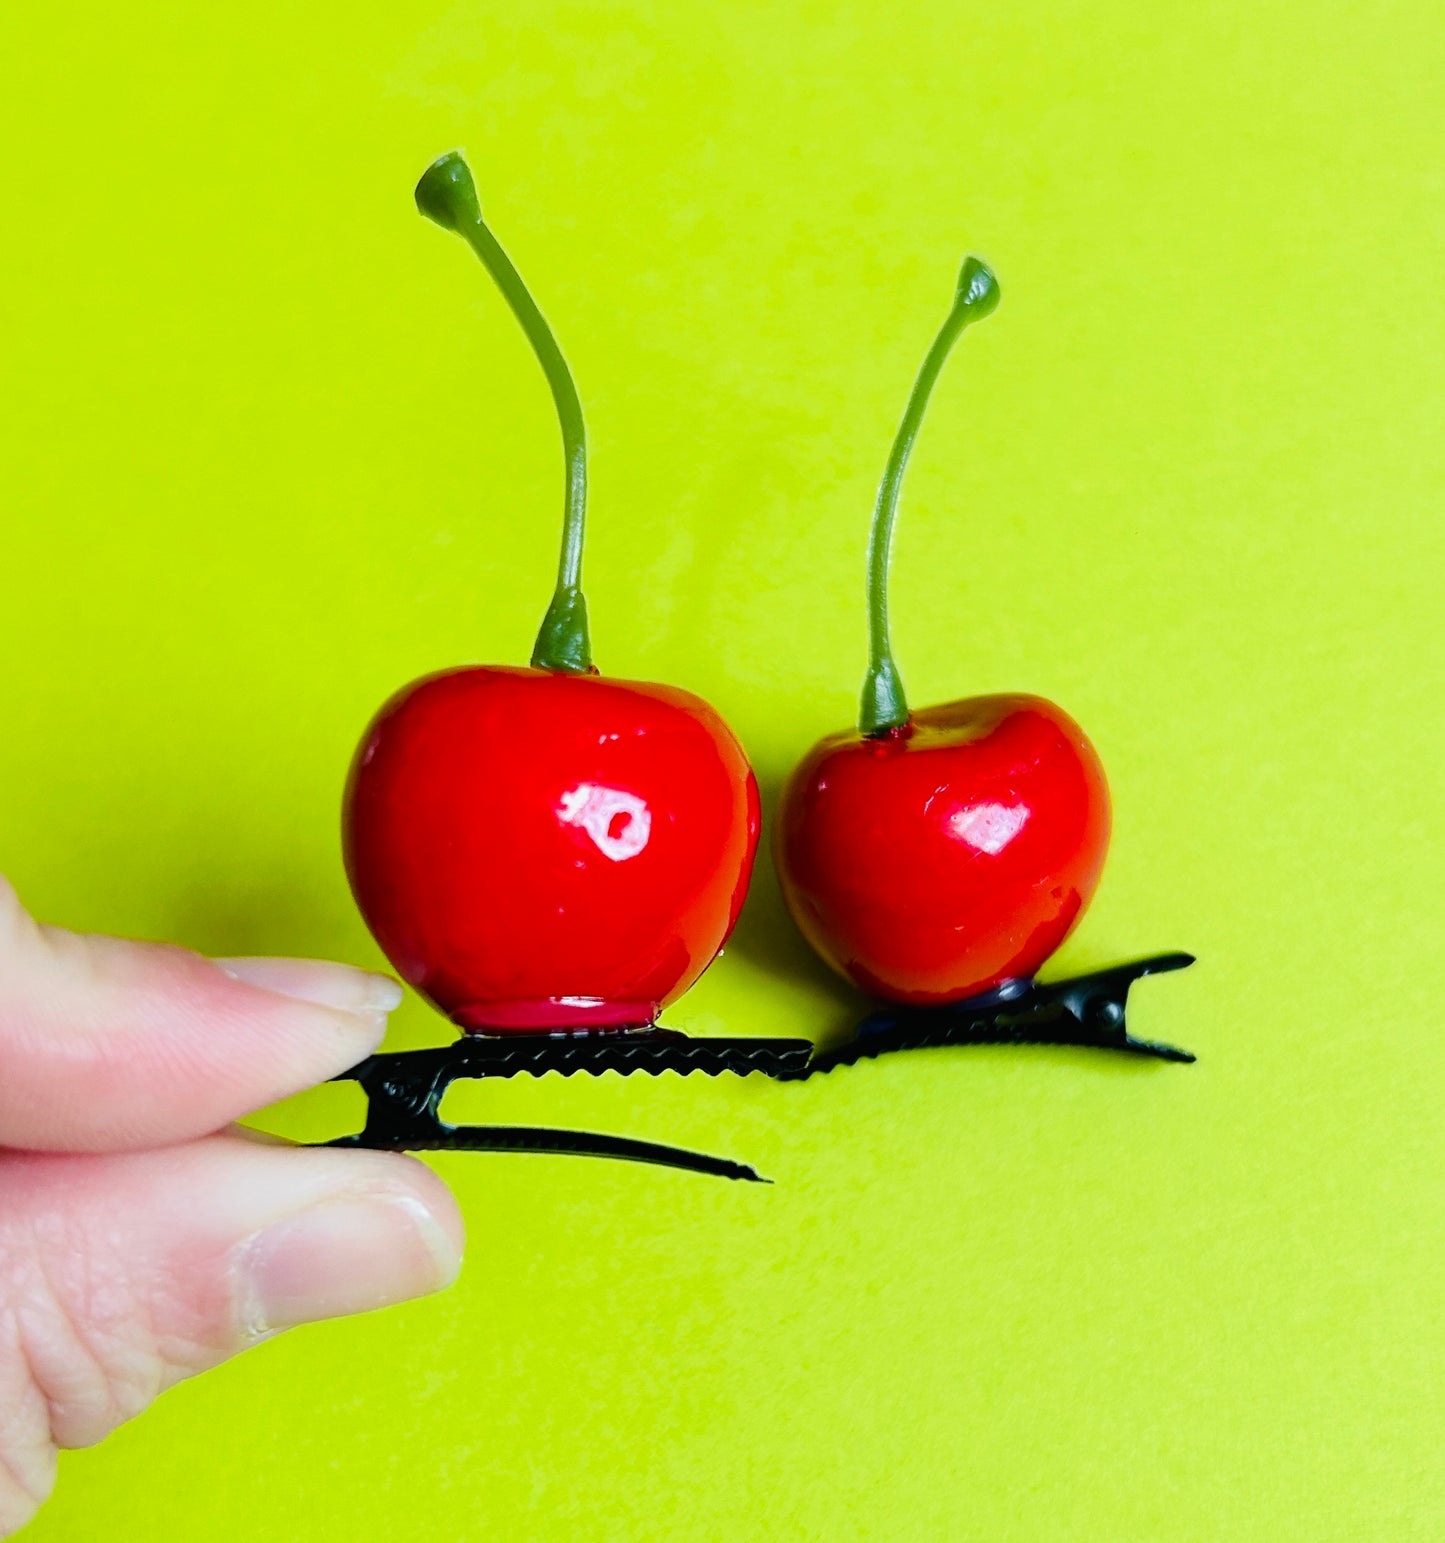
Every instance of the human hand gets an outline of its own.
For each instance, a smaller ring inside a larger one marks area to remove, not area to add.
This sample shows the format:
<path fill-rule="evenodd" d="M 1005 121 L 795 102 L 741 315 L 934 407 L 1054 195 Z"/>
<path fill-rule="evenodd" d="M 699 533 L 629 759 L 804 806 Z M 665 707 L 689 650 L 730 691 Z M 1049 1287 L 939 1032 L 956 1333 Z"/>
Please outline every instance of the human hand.
<path fill-rule="evenodd" d="M 0 877 L 0 1538 L 25 1524 L 52 1489 L 57 1449 L 90 1445 L 147 1406 L 163 1389 L 291 1326 L 387 1305 L 440 1288 L 459 1270 L 464 1228 L 449 1192 L 423 1165 L 396 1154 L 292 1147 L 230 1126 L 239 1117 L 351 1067 L 377 1048 L 401 990 L 387 978 L 335 964 L 285 959 L 209 960 L 178 948 L 70 933 L 35 923 Z"/>

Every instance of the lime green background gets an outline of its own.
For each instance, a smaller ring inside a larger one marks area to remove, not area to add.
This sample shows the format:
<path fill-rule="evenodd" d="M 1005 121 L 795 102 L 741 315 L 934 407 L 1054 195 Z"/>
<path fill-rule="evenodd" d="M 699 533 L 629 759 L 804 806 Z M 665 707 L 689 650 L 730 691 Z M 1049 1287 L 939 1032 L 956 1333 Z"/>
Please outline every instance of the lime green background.
<path fill-rule="evenodd" d="M 1445 325 L 1440 107 L 1445 45 L 1434 4 L 677 4 L 165 4 L 5 9 L 4 174 L 0 863 L 45 918 L 223 951 L 288 951 L 378 963 L 340 872 L 336 809 L 351 745 L 383 696 L 424 669 L 525 655 L 550 584 L 561 473 L 549 399 L 514 325 L 464 249 L 415 217 L 410 187 L 434 153 L 465 144 L 494 224 L 542 299 L 578 372 L 595 446 L 590 588 L 599 660 L 612 673 L 679 681 L 716 702 L 751 750 L 769 799 L 794 756 L 850 716 L 863 661 L 862 560 L 868 504 L 905 392 L 967 248 L 994 262 L 1006 297 L 944 376 L 906 494 L 894 587 L 898 646 L 915 702 L 1012 687 L 1052 695 L 1084 722 L 1110 768 L 1118 827 L 1102 891 L 1056 969 L 1184 946 L 1201 964 L 1136 992 L 1136 1029 L 1195 1048 L 1193 1069 L 1049 1050 L 928 1053 L 794 1087 L 739 1080 L 472 1085 L 448 1107 L 469 1117 L 570 1124 L 680 1142 L 756 1161 L 774 1188 L 580 1160 L 463 1156 L 440 1160 L 471 1226 L 466 1275 L 443 1299 L 288 1336 L 181 1390 L 95 1452 L 69 1457 L 35 1539 L 1422 1539 L 1442 1536 L 1439 1213 L 1441 511 Z M 734 947 L 671 1018 L 693 1032 L 836 1033 L 858 1010 L 791 932 L 764 864 Z M 270 1118 L 296 1135 L 352 1129 L 355 1094 L 330 1088 Z M 444 1026 L 410 999 L 392 1042 L 440 1041 Z"/>

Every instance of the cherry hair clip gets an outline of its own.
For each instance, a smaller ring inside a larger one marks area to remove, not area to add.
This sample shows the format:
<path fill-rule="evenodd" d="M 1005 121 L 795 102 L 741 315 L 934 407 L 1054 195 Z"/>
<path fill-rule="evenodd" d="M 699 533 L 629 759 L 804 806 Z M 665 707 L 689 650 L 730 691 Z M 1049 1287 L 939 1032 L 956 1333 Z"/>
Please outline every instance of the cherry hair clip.
<path fill-rule="evenodd" d="M 714 708 L 679 687 L 607 679 L 593 667 L 581 572 L 587 477 L 585 425 L 574 381 L 549 325 L 486 223 L 464 158 L 452 152 L 431 165 L 415 191 L 420 212 L 468 242 L 502 291 L 542 366 L 559 415 L 567 475 L 558 580 L 528 667 L 476 665 L 443 670 L 404 687 L 383 706 L 361 740 L 347 785 L 342 830 L 347 873 L 361 913 L 398 974 L 464 1031 L 450 1047 L 375 1055 L 337 1080 L 356 1080 L 369 1097 L 365 1129 L 330 1145 L 562 1153 L 617 1157 L 756 1181 L 746 1165 L 662 1145 L 600 1134 L 524 1127 L 452 1126 L 439 1119 L 440 1099 L 454 1080 L 560 1072 L 753 1073 L 791 1082 L 894 1051 L 982 1043 L 1084 1045 L 1189 1062 L 1189 1053 L 1128 1036 L 1126 1000 L 1134 980 L 1193 962 L 1175 953 L 1048 985 L 1033 978 L 1077 923 L 1098 881 L 1109 834 L 1109 804 L 1102 766 L 1081 730 L 1057 708 L 1035 696 L 985 696 L 909 714 L 889 643 L 885 588 L 901 475 L 936 378 L 957 336 L 998 304 L 994 275 L 973 257 L 965 264 L 954 305 L 918 376 L 880 488 L 868 563 L 872 653 L 858 732 L 827 738 L 799 765 L 784 794 L 774 849 L 786 899 L 802 931 L 828 962 L 887 1005 L 865 1018 L 845 1045 L 820 1051 L 807 1039 L 692 1039 L 656 1021 L 715 959 L 735 924 L 747 889 L 760 825 L 757 785 L 743 750 Z"/>

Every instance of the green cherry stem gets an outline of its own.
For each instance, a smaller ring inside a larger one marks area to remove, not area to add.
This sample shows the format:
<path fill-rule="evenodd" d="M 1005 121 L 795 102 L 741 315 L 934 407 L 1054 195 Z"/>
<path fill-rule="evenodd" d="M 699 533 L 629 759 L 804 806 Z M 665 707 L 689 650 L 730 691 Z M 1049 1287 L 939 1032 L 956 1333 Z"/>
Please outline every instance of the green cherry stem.
<path fill-rule="evenodd" d="M 563 533 L 556 588 L 540 628 L 530 662 L 536 667 L 556 672 L 585 673 L 593 668 L 586 604 L 581 585 L 587 479 L 585 422 L 575 382 L 554 335 L 511 260 L 483 220 L 475 184 L 463 155 L 455 150 L 438 158 L 424 173 L 414 193 L 419 211 L 437 224 L 461 236 L 472 247 L 503 294 L 538 359 L 552 393 L 562 433 L 566 475 Z"/>
<path fill-rule="evenodd" d="M 861 697 L 859 728 L 864 737 L 884 737 L 908 725 L 909 711 L 899 670 L 893 657 L 888 614 L 888 580 L 895 521 L 902 482 L 912 447 L 921 427 L 934 385 L 955 342 L 967 326 L 989 315 L 997 306 L 1001 295 L 994 274 L 979 258 L 967 256 L 960 273 L 954 304 L 928 352 L 916 378 L 886 464 L 877 495 L 869 541 L 867 590 L 870 634 L 870 661 Z"/>

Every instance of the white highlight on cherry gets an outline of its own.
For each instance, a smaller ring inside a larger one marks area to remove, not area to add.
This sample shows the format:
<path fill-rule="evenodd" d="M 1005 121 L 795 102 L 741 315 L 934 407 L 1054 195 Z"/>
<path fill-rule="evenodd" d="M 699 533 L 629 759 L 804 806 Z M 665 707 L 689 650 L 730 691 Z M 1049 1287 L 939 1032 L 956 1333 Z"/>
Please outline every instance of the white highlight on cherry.
<path fill-rule="evenodd" d="M 975 849 L 988 855 L 996 855 L 1015 838 L 1028 820 L 1030 811 L 1026 806 L 1008 806 L 993 802 L 982 802 L 957 811 L 950 816 L 948 823 L 951 833 Z"/>
<path fill-rule="evenodd" d="M 632 793 L 591 783 L 583 783 L 562 795 L 559 813 L 562 822 L 584 830 L 601 853 L 612 861 L 624 861 L 636 856 L 647 846 L 651 831 L 651 814 L 644 800 Z"/>

